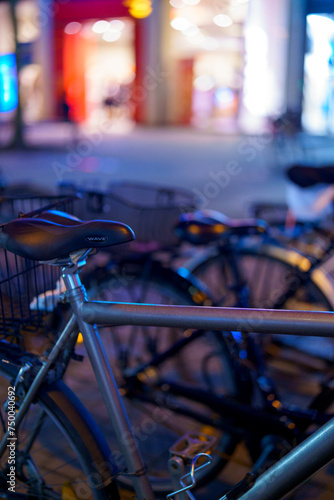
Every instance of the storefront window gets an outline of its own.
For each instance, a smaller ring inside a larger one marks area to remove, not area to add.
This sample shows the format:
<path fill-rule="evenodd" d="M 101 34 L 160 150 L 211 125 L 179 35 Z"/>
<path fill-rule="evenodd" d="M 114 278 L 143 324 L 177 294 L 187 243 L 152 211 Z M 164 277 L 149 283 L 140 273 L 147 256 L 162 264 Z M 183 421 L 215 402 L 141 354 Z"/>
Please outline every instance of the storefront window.
<path fill-rule="evenodd" d="M 16 62 L 14 52 L 15 48 L 13 30 L 10 14 L 9 5 L 1 2 L 0 7 L 0 121 L 4 121 L 8 119 L 16 108 L 17 104 L 17 83 Z"/>
<path fill-rule="evenodd" d="M 304 96 L 302 119 L 303 128 L 309 133 L 320 134 L 334 133 L 334 122 L 333 118 L 334 108 L 334 24 L 333 15 L 327 14 L 322 15 L 314 14 L 307 15 L 307 50 L 305 55 L 304 70 Z"/>
<path fill-rule="evenodd" d="M 190 124 L 198 128 L 207 129 L 224 132 L 235 132 L 238 127 L 238 113 L 242 83 L 244 42 L 243 37 L 243 25 L 248 9 L 248 2 L 243 0 L 219 1 L 212 2 L 189 0 L 170 0 L 170 25 L 172 29 L 170 55 L 174 62 L 172 69 L 174 73 L 172 94 L 174 102 L 174 115 L 171 120 L 177 123 Z"/>
<path fill-rule="evenodd" d="M 66 25 L 64 31 L 64 93 L 70 107 L 71 118 L 75 121 L 82 122 L 94 126 L 106 119 L 118 122 L 118 131 L 120 127 L 120 122 L 124 124 L 132 119 L 131 94 L 132 83 L 135 77 L 134 34 L 134 22 L 126 17 L 121 19 L 95 19 L 82 22 L 72 22 Z"/>

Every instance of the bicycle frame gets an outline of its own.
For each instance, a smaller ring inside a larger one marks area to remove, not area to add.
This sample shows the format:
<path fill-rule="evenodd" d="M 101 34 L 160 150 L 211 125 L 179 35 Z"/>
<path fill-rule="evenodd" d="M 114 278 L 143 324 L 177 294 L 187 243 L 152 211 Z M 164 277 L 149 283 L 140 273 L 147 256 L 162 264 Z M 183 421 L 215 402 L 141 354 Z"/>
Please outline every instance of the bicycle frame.
<path fill-rule="evenodd" d="M 275 333 L 301 335 L 334 337 L 333 318 L 332 313 L 276 310 L 261 310 L 188 306 L 173 306 L 93 302 L 86 301 L 84 289 L 77 274 L 64 274 L 63 277 L 67 290 L 68 297 L 84 339 L 85 345 L 110 416 L 120 440 L 120 445 L 124 454 L 129 471 L 135 474 L 134 488 L 139 499 L 154 498 L 144 471 L 144 467 L 126 416 L 111 369 L 103 349 L 95 324 L 157 326 L 203 329 L 255 331 L 262 333 Z M 245 498 L 256 499 L 261 491 L 261 499 L 273 500 L 287 494 L 334 458 L 334 417 L 317 432 L 303 442 L 261 477 L 261 481 L 257 481 Z M 126 435 L 127 446 L 121 446 Z M 270 491 L 265 497 L 263 490 Z"/>
<path fill-rule="evenodd" d="M 85 346 L 112 424 L 118 437 L 119 445 L 126 462 L 128 474 L 132 475 L 134 489 L 139 500 L 151 500 L 155 498 L 149 480 L 118 390 L 117 385 L 95 324 L 159 326 L 219 330 L 256 331 L 260 333 L 289 333 L 294 335 L 327 336 L 334 337 L 333 318 L 332 313 L 276 310 L 262 310 L 206 307 L 200 306 L 166 306 L 143 304 L 100 302 L 87 301 L 85 290 L 81 283 L 76 265 L 64 270 L 63 278 L 66 286 L 68 300 L 71 304 L 74 315 L 60 336 L 49 357 L 44 360 L 42 366 L 22 403 L 16 418 L 19 422 L 38 390 L 50 367 L 71 335 L 77 323 L 83 336 Z M 241 497 L 244 500 L 258 499 L 272 500 L 281 498 L 333 459 L 334 439 L 334 419 L 332 419 L 261 476 L 250 490 Z M 6 434 L 1 444 L 6 446 Z"/>
<path fill-rule="evenodd" d="M 334 417 L 316 432 L 304 441 L 259 477 L 251 489 L 238 498 L 241 500 L 256 500 L 260 498 L 263 500 L 278 500 L 283 498 L 301 485 L 333 459 L 334 433 Z M 228 498 L 224 496 L 219 500 L 224 500 Z"/>

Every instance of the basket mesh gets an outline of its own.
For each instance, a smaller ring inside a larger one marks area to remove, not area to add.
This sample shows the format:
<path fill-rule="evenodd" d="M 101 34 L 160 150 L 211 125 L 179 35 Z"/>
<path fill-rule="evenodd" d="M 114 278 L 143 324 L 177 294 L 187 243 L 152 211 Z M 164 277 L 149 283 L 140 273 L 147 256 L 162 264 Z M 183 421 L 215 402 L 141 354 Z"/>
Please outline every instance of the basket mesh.
<path fill-rule="evenodd" d="M 106 192 L 95 192 L 83 189 L 81 192 L 83 199 L 77 206 L 75 215 L 84 220 L 101 218 L 125 223 L 134 230 L 136 237 L 136 242 L 143 243 L 155 242 L 160 246 L 170 246 L 176 244 L 178 241 L 174 233 L 174 226 L 181 213 L 196 210 L 194 196 L 190 191 L 145 184 L 120 182 L 113 184 Z"/>
<path fill-rule="evenodd" d="M 56 287 L 60 276 L 60 268 L 41 264 L 15 255 L 0 247 L 0 337 L 13 341 L 22 336 L 23 331 L 37 331 L 44 323 L 45 314 L 54 308 L 57 300 L 53 291 Z M 40 216 L 46 210 L 55 209 L 73 213 L 73 197 L 58 196 L 44 197 L 33 196 L 28 198 L 0 198 L 0 215 L 2 224 L 18 217 L 31 217 Z"/>
<path fill-rule="evenodd" d="M 55 208 L 64 212 L 73 213 L 73 208 L 74 196 L 40 196 L 35 195 L 31 196 L 26 196 L 14 197 L 0 196 L 0 223 L 5 223 L 20 217 L 28 217 L 37 215 L 46 210 Z"/>
<path fill-rule="evenodd" d="M 288 214 L 288 206 L 283 203 L 253 203 L 249 208 L 249 215 L 258 219 L 261 219 L 272 225 L 284 225 L 286 222 Z"/>
<path fill-rule="evenodd" d="M 13 337 L 21 334 L 23 330 L 34 331 L 41 327 L 44 321 L 43 317 L 50 308 L 50 300 L 54 308 L 56 299 L 52 293 L 46 297 L 47 291 L 54 288 L 59 277 L 60 270 L 59 269 L 37 263 L 14 255 L 1 248 L 0 253 L 1 281 L 0 279 L 0 305 L 1 309 L 0 314 L 0 336 Z M 31 309 L 30 305 L 36 297 L 40 297 L 44 295 L 44 300 L 35 301 L 35 308 Z"/>

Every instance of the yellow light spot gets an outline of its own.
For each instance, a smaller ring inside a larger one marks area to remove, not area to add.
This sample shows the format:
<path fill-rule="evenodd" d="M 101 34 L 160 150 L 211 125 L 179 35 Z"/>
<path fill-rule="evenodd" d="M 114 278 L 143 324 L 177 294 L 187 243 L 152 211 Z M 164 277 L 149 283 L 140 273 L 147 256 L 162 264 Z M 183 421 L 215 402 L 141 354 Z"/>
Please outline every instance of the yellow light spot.
<path fill-rule="evenodd" d="M 74 489 L 72 485 L 69 481 L 67 481 L 63 483 L 62 487 L 61 496 L 62 500 L 77 500 L 78 497 L 76 495 Z"/>
<path fill-rule="evenodd" d="M 306 272 L 309 271 L 309 270 L 311 266 L 311 262 L 307 258 L 303 258 L 300 263 L 300 267 L 302 271 Z"/>
<path fill-rule="evenodd" d="M 142 19 L 149 16 L 152 12 L 152 0 L 125 0 L 124 4 L 129 10 L 129 14 L 133 17 L 138 19 Z"/>
<path fill-rule="evenodd" d="M 190 234 L 198 234 L 200 233 L 200 229 L 199 227 L 195 225 L 190 225 L 188 229 Z"/>
<path fill-rule="evenodd" d="M 212 227 L 213 232 L 217 234 L 222 234 L 225 230 L 225 226 L 222 224 L 217 224 Z"/>
<path fill-rule="evenodd" d="M 82 344 L 83 342 L 83 337 L 81 333 L 79 332 L 77 339 L 77 344 Z"/>
<path fill-rule="evenodd" d="M 205 296 L 204 295 L 202 292 L 198 291 L 197 293 L 193 294 L 193 296 L 192 297 L 195 302 L 195 303 L 200 304 L 202 303 Z"/>
<path fill-rule="evenodd" d="M 158 371 L 154 368 L 152 367 L 148 367 L 150 368 L 146 369 L 145 373 L 147 377 L 151 378 L 155 376 L 157 372 Z"/>
<path fill-rule="evenodd" d="M 206 435 L 209 436 L 214 436 L 216 433 L 215 428 L 211 426 L 207 425 L 204 425 L 200 430 L 201 433 Z"/>
<path fill-rule="evenodd" d="M 268 394 L 267 400 L 269 401 L 273 401 L 275 396 L 273 395 L 275 394 L 270 394 L 269 396 Z"/>
<path fill-rule="evenodd" d="M 297 426 L 295 424 L 291 422 L 291 423 L 288 424 L 288 427 L 289 429 L 293 429 Z"/>
<path fill-rule="evenodd" d="M 310 260 L 306 257 L 301 256 L 301 254 L 295 251 L 290 251 L 282 250 L 282 248 L 278 246 L 264 245 L 263 250 L 264 254 L 268 254 L 268 255 L 282 259 L 291 265 L 296 266 L 302 271 L 306 272 L 310 269 L 311 265 Z"/>
<path fill-rule="evenodd" d="M 144 371 L 137 374 L 137 378 L 142 382 L 146 383 L 155 378 L 156 378 L 157 374 L 157 369 L 153 367 L 149 367 Z"/>
<path fill-rule="evenodd" d="M 281 408 L 282 405 L 280 401 L 276 400 L 272 402 L 272 406 L 277 409 Z"/>

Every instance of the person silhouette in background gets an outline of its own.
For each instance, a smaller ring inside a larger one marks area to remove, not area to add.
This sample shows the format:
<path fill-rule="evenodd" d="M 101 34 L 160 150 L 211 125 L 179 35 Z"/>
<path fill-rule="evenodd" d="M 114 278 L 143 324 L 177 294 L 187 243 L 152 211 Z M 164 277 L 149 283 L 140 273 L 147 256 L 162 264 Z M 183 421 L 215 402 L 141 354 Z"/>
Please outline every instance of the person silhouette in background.
<path fill-rule="evenodd" d="M 64 91 L 62 95 L 62 103 L 61 101 L 62 109 L 62 114 L 64 122 L 69 124 L 69 125 L 71 129 L 70 136 L 72 136 L 72 140 L 73 144 L 76 144 L 78 140 L 78 127 L 73 115 L 73 112 L 65 91 Z"/>

